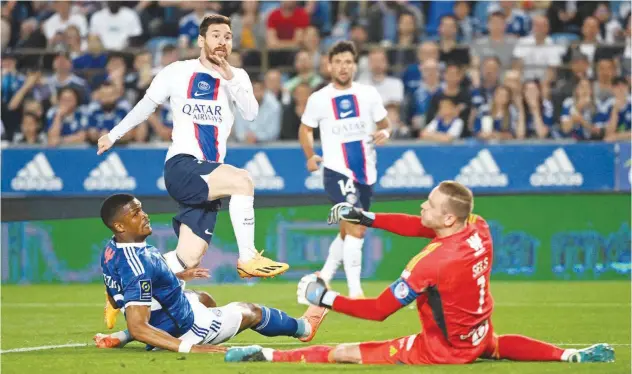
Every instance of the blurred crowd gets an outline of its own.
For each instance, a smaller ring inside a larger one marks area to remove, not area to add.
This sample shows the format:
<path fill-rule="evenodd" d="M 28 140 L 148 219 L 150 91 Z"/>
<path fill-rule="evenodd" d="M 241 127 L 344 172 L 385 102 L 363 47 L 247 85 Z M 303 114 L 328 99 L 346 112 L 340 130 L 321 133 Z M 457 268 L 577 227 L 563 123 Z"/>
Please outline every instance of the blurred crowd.
<path fill-rule="evenodd" d="M 248 70 L 261 111 L 253 123 L 238 117 L 230 137 L 233 142 L 252 144 L 283 140 L 296 140 L 301 117 L 310 94 L 329 83 L 327 48 L 338 40 L 353 40 L 359 52 L 357 81 L 377 87 L 394 128 L 394 139 L 422 139 L 446 143 L 466 138 L 480 141 L 534 139 L 618 140 L 630 138 L 631 23 L 629 1 L 420 1 L 309 1 L 105 1 L 2 1 L 2 125 L 1 130 L 4 143 L 57 146 L 67 144 L 91 144 L 119 122 L 144 94 L 156 73 L 172 62 L 200 55 L 195 43 L 200 22 L 207 13 L 219 13 L 231 17 L 234 36 L 230 65 Z M 159 108 L 148 120 L 121 140 L 125 143 L 165 142 L 171 138 L 172 116 L 168 104 Z"/>

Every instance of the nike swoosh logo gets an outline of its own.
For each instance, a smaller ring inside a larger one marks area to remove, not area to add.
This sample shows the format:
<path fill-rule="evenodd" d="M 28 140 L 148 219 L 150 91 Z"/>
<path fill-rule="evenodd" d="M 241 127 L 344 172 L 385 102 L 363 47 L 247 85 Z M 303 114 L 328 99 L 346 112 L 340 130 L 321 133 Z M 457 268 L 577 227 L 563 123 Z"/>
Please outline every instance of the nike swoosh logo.
<path fill-rule="evenodd" d="M 196 91 L 194 94 L 194 97 L 197 97 L 207 95 L 211 93 L 212 92 L 207 92 L 201 93 Z"/>
<path fill-rule="evenodd" d="M 348 116 L 354 112 L 352 111 L 349 111 L 345 112 L 341 112 L 340 115 L 341 118 L 344 118 Z"/>
<path fill-rule="evenodd" d="M 203 232 L 206 234 L 212 236 L 213 234 L 211 231 L 210 233 L 208 229 L 207 229 Z"/>

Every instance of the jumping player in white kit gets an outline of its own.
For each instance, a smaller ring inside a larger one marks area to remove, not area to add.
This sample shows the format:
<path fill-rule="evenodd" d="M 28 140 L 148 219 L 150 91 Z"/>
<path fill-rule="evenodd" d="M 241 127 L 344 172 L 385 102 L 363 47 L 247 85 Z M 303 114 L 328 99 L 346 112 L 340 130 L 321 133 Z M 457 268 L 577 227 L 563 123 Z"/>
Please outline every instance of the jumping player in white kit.
<path fill-rule="evenodd" d="M 262 256 L 256 249 L 254 243 L 254 184 L 248 172 L 223 163 L 226 153 L 226 142 L 238 111 L 244 119 L 253 121 L 258 113 L 258 106 L 249 77 L 244 70 L 230 66 L 226 61 L 232 50 L 232 35 L 229 17 L 214 14 L 205 17 L 200 25 L 197 43 L 200 48 L 200 58 L 175 62 L 167 66 L 156 75 L 145 95 L 120 123 L 98 141 L 98 154 L 102 154 L 111 148 L 115 142 L 132 129 L 144 121 L 164 102 L 169 98 L 173 116 L 172 143 L 167 154 L 164 172 L 165 184 L 168 192 L 180 205 L 179 213 L 173 219 L 174 230 L 178 236 L 178 244 L 175 250 L 164 255 L 170 267 L 176 271 L 197 266 L 206 252 L 212 237 L 221 198 L 230 196 L 229 213 L 239 249 L 238 272 L 241 278 L 277 276 L 289 269 L 287 264 L 274 261 Z M 110 329 L 116 319 L 116 312 L 107 301 L 106 306 L 106 323 Z"/>
<path fill-rule="evenodd" d="M 323 162 L 324 187 L 329 198 L 333 204 L 348 202 L 365 210 L 369 210 L 372 194 L 372 186 L 377 180 L 375 145 L 385 144 L 390 136 L 390 123 L 380 95 L 374 87 L 354 82 L 357 54 L 354 46 L 351 42 L 341 41 L 332 46 L 328 54 L 332 82 L 310 96 L 303 114 L 299 131 L 299 139 L 307 159 L 307 169 L 312 172 L 318 170 L 319 164 Z M 343 263 L 349 290 L 349 297 L 360 298 L 364 296 L 360 281 L 362 258 L 362 248 L 366 229 L 362 226 L 349 224 L 341 221 L 339 234 L 331 244 L 326 262 L 319 275 L 326 283 L 331 280 L 341 263 Z M 313 151 L 313 129 L 320 127 L 323 154 L 322 158 Z"/>

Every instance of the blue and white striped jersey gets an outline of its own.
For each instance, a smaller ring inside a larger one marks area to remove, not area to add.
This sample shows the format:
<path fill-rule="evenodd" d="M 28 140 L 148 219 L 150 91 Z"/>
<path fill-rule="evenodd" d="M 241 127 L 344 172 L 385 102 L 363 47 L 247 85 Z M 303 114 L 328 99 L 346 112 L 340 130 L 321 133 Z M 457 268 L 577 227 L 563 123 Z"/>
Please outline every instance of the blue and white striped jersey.
<path fill-rule="evenodd" d="M 142 305 L 151 306 L 150 325 L 165 331 L 177 338 L 190 329 L 194 321 L 194 316 L 192 308 L 186 297 L 178 279 L 167 265 L 161 254 L 156 248 L 145 243 L 116 243 L 113 238 L 107 245 L 101 257 L 101 265 L 108 294 L 113 298 L 119 308 L 125 308 L 131 305 Z"/>

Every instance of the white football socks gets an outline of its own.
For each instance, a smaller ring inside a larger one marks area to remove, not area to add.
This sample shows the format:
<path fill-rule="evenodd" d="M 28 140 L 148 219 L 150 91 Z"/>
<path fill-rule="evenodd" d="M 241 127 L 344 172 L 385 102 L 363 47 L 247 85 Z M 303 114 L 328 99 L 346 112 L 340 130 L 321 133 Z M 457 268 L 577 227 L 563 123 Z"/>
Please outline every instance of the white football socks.
<path fill-rule="evenodd" d="M 338 268 L 342 264 L 343 258 L 343 250 L 344 242 L 339 233 L 331 244 L 329 248 L 329 252 L 325 263 L 320 273 L 320 277 L 328 284 L 333 278 Z"/>
<path fill-rule="evenodd" d="M 572 356 L 578 352 L 578 350 L 576 349 L 565 349 L 563 353 L 562 352 L 561 361 L 564 362 L 568 362 L 571 356 Z"/>
<path fill-rule="evenodd" d="M 164 254 L 163 256 L 168 266 L 172 272 L 176 274 L 185 270 L 185 269 L 178 258 L 176 252 L 176 250 L 174 250 Z"/>
<path fill-rule="evenodd" d="M 110 335 L 114 338 L 120 339 L 121 345 L 118 347 L 122 347 L 126 344 L 133 340 L 127 329 L 122 331 L 116 332 Z"/>
<path fill-rule="evenodd" d="M 361 277 L 362 261 L 362 247 L 364 242 L 364 238 L 358 238 L 347 234 L 344 239 L 343 254 L 344 269 L 346 274 L 349 291 L 349 297 L 354 298 L 363 296 L 360 278 Z"/>
<path fill-rule="evenodd" d="M 254 243 L 255 218 L 254 215 L 254 197 L 245 195 L 233 195 L 230 200 L 229 207 L 229 212 L 232 224 L 237 242 L 239 251 L 239 261 L 246 262 L 254 258 L 256 251 Z"/>
<path fill-rule="evenodd" d="M 267 361 L 271 362 L 273 361 L 273 357 L 274 349 L 270 348 L 262 348 L 262 351 L 261 351 L 263 355 Z"/>

